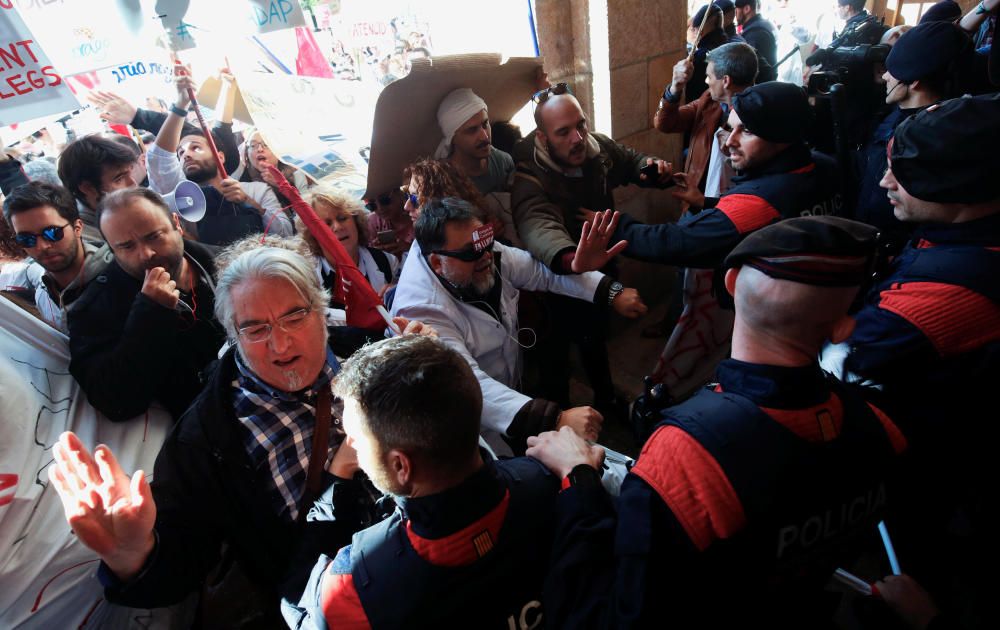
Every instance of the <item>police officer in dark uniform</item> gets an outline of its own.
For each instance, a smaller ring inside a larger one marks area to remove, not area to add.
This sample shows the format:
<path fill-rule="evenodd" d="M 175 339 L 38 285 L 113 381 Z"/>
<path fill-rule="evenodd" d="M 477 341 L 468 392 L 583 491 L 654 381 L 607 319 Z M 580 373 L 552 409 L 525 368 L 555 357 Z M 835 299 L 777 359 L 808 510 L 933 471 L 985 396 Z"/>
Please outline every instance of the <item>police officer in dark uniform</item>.
<path fill-rule="evenodd" d="M 436 339 L 405 335 L 362 348 L 345 363 L 334 384 L 334 394 L 344 401 L 343 429 L 356 450 L 358 463 L 378 489 L 395 497 L 397 509 L 389 518 L 356 534 L 351 545 L 340 550 L 335 559 L 320 557 L 298 606 L 286 600 L 282 607 L 291 628 L 359 628 L 444 627 L 535 628 L 542 617 L 542 585 L 550 550 L 553 510 L 560 482 L 538 462 L 526 457 L 486 463 L 478 446 L 482 393 L 467 361 Z M 327 495 L 317 502 L 317 512 L 335 499 Z"/>
<path fill-rule="evenodd" d="M 775 80 L 777 76 L 777 31 L 773 24 L 758 13 L 760 6 L 759 0 L 735 0 L 735 6 L 738 11 L 739 33 L 748 44 L 757 51 L 759 72 L 757 81 L 761 83 Z"/>
<path fill-rule="evenodd" d="M 881 386 L 884 398 L 913 447 L 907 478 L 913 481 L 913 494 L 898 522 L 900 557 L 910 557 L 908 570 L 945 604 L 971 600 L 977 592 L 988 615 L 996 615 L 992 601 L 998 586 L 994 568 L 982 558 L 997 557 L 994 468 L 998 429 L 995 392 L 1000 378 L 1000 208 L 1000 180 L 996 172 L 996 140 L 1000 135 L 1000 94 L 950 100 L 930 107 L 900 124 L 890 144 L 889 168 L 882 181 L 898 219 L 916 226 L 910 241 L 870 292 L 856 317 L 857 325 L 848 342 L 850 350 L 845 366 L 848 372 Z"/>
<path fill-rule="evenodd" d="M 894 45 L 885 62 L 886 102 L 890 109 L 857 155 L 856 172 L 859 179 L 859 192 L 853 218 L 879 228 L 886 253 L 893 256 L 898 254 L 908 239 L 912 226 L 896 219 L 884 189 L 879 184 L 887 167 L 886 148 L 897 126 L 903 121 L 941 100 L 955 96 L 958 92 L 954 82 L 957 67 L 966 63 L 972 52 L 972 41 L 963 30 L 951 22 L 932 21 L 918 25 L 905 33 Z"/>
<path fill-rule="evenodd" d="M 813 115 L 805 93 L 799 86 L 777 82 L 756 85 L 733 97 L 728 123 L 732 131 L 726 143 L 730 161 L 739 174 L 732 181 L 732 187 L 718 200 L 706 199 L 703 212 L 683 217 L 678 223 L 647 225 L 623 215 L 615 235 L 615 240 L 628 240 L 625 255 L 653 262 L 697 268 L 711 268 L 719 266 L 727 254 L 748 234 L 769 224 L 790 217 L 839 214 L 843 202 L 837 186 L 836 166 L 831 158 L 810 151 L 804 141 Z"/>
<path fill-rule="evenodd" d="M 876 523 L 887 501 L 884 479 L 907 442 L 885 412 L 866 401 L 863 391 L 842 384 L 819 368 L 816 356 L 825 339 L 843 339 L 851 329 L 848 307 L 870 272 L 877 231 L 861 223 L 835 217 L 790 218 L 749 235 L 726 259 L 726 288 L 735 295 L 736 317 L 732 356 L 717 368 L 718 384 L 663 412 L 663 417 L 622 486 L 616 519 L 593 464 L 600 452 L 565 431 L 529 438 L 528 454 L 539 459 L 571 486 L 560 494 L 553 566 L 545 614 L 554 627 L 606 626 L 621 627 L 744 627 L 763 622 L 765 627 L 815 628 L 833 612 L 821 590 L 835 569 L 852 559 L 862 538 L 877 539 Z"/>

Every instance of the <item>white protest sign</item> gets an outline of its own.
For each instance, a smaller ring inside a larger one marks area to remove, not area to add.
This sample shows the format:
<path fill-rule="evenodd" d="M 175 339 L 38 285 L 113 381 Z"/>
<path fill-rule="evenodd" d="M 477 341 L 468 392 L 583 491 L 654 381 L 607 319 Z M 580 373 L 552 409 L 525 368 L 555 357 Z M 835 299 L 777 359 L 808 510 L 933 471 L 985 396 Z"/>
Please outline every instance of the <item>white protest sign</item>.
<path fill-rule="evenodd" d="M 0 126 L 76 109 L 81 107 L 63 79 L 59 68 L 53 65 L 22 19 L 12 0 L 0 0 Z"/>
<path fill-rule="evenodd" d="M 103 588 L 95 574 L 100 562 L 96 554 L 83 546 L 67 524 L 60 499 L 48 482 L 47 469 L 53 461 L 51 449 L 63 431 L 74 431 L 90 449 L 102 442 L 110 447 L 126 472 L 141 469 L 152 474 L 153 464 L 172 422 L 164 410 L 152 407 L 147 414 L 122 423 L 112 423 L 95 411 L 69 372 L 68 338 L 0 297 L 0 436 L 0 566 L 0 628 L 168 628 L 172 611 L 168 609 L 142 611 L 110 605 L 103 598 Z"/>
<path fill-rule="evenodd" d="M 255 31 L 259 33 L 263 33 L 306 25 L 306 20 L 298 0 L 245 0 L 249 5 L 249 18 Z"/>
<path fill-rule="evenodd" d="M 366 186 L 367 165 L 362 156 L 371 136 L 372 116 L 377 95 L 371 86 L 362 83 L 288 75 L 246 73 L 238 76 L 237 82 L 243 99 L 255 125 L 260 129 L 275 154 L 284 162 L 300 168 L 316 180 L 336 186 L 360 197 Z"/>
<path fill-rule="evenodd" d="M 3 0 L 19 6 L 22 17 L 45 48 L 53 62 L 65 76 L 130 62 L 153 49 L 160 30 L 157 22 L 151 19 L 151 12 L 142 6 L 151 0 L 132 0 L 127 2 L 113 0 Z"/>

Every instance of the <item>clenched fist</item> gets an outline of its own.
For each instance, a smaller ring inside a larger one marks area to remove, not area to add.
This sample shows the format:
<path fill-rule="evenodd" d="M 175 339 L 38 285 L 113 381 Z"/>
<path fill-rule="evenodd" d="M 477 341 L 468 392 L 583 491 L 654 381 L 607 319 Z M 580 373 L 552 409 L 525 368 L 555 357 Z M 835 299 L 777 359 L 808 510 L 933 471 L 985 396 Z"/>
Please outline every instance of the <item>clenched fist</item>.
<path fill-rule="evenodd" d="M 557 419 L 556 428 L 569 427 L 582 438 L 589 441 L 596 441 L 600 432 L 603 421 L 603 416 L 597 411 L 589 406 L 570 408 L 562 412 Z"/>
<path fill-rule="evenodd" d="M 648 307 L 645 305 L 636 289 L 632 288 L 626 288 L 620 294 L 616 296 L 612 303 L 612 307 L 616 312 L 625 317 L 631 319 L 635 319 L 640 317 L 648 311 Z"/>
<path fill-rule="evenodd" d="M 174 309 L 177 305 L 179 301 L 179 292 L 176 281 L 173 280 L 168 272 L 162 267 L 155 267 L 146 271 L 145 278 L 141 290 L 144 295 L 156 303 L 169 309 Z"/>

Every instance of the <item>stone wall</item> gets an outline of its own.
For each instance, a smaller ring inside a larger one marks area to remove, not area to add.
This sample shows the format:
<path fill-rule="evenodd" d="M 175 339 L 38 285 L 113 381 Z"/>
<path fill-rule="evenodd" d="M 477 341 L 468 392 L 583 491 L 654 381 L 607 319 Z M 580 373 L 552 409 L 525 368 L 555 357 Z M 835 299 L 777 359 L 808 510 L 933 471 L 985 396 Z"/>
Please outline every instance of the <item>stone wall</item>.
<path fill-rule="evenodd" d="M 671 80 L 673 65 L 685 55 L 687 4 L 685 0 L 536 0 L 535 11 L 540 51 L 551 83 L 563 81 L 570 83 L 589 118 L 594 121 L 594 82 L 610 81 L 610 128 L 591 128 L 639 151 L 673 162 L 678 172 L 683 168 L 681 161 L 682 136 L 661 134 L 651 126 L 661 93 Z M 615 190 L 617 208 L 647 222 L 662 222 L 676 219 L 679 213 L 678 202 L 666 191 L 643 189 L 631 186 Z M 661 265 L 649 265 L 624 259 L 621 272 L 622 281 L 638 287 L 648 303 L 653 304 L 666 298 L 672 286 L 673 271 Z M 598 20 L 592 25 L 589 17 L 596 12 L 607 16 L 606 27 Z M 607 51 L 597 51 L 591 43 L 607 39 Z M 608 68 L 609 76 L 594 76 L 594 67 Z M 593 34 L 592 28 L 607 28 L 607 33 Z M 596 64 L 594 54 L 608 56 Z"/>

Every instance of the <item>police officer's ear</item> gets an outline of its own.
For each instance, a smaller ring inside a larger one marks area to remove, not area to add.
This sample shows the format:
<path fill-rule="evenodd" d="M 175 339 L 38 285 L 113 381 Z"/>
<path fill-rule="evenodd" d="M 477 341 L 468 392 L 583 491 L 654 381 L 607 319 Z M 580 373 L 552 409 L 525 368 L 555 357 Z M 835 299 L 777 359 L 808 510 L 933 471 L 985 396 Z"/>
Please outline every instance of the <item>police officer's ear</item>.
<path fill-rule="evenodd" d="M 735 297 L 735 288 L 736 280 L 740 270 L 738 267 L 727 269 L 724 279 L 724 284 L 727 291 L 731 296 Z"/>
<path fill-rule="evenodd" d="M 856 324 L 856 320 L 849 315 L 845 315 L 835 322 L 831 332 L 830 339 L 831 343 L 837 344 L 847 340 L 854 331 Z"/>
<path fill-rule="evenodd" d="M 387 471 L 392 477 L 400 488 L 405 491 L 411 487 L 413 480 L 413 461 L 411 457 L 403 451 L 396 449 L 392 449 L 386 452 L 385 461 Z"/>

